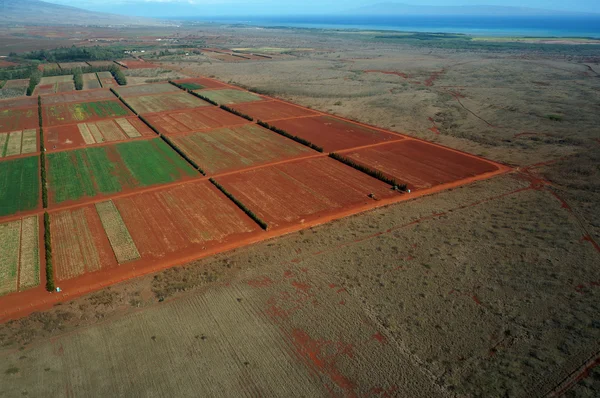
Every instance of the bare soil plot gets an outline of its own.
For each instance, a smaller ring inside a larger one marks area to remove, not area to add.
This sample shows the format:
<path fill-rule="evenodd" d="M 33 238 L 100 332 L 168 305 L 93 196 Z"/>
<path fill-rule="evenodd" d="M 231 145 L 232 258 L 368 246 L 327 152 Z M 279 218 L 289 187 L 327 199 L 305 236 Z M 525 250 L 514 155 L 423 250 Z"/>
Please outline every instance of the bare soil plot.
<path fill-rule="evenodd" d="M 220 104 L 234 104 L 250 102 L 259 101 L 263 100 L 263 97 L 246 91 L 233 89 L 220 89 L 216 90 L 205 90 L 201 92 L 202 95 Z"/>
<path fill-rule="evenodd" d="M 289 104 L 277 101 L 260 101 L 241 104 L 237 104 L 231 107 L 241 112 L 251 116 L 258 120 L 266 121 L 305 116 L 318 115 L 317 113 L 310 110 Z"/>
<path fill-rule="evenodd" d="M 0 223 L 0 296 L 18 291 L 21 291 L 38 286 L 40 282 L 40 248 L 39 221 L 38 216 L 32 216 L 5 223 Z"/>
<path fill-rule="evenodd" d="M 159 114 L 149 115 L 147 117 L 148 122 L 163 134 L 169 134 L 186 133 L 205 129 L 239 125 L 249 123 L 247 120 L 216 107 L 205 107 L 188 110 L 168 112 Z"/>
<path fill-rule="evenodd" d="M 97 74 L 103 88 L 110 88 L 119 87 L 119 86 L 112 76 L 111 72 L 110 72 L 104 71 L 106 72 L 98 72 Z"/>
<path fill-rule="evenodd" d="M 465 154 L 449 149 L 417 140 L 409 139 L 383 145 L 344 152 L 343 155 L 358 163 L 382 172 L 387 176 L 395 179 L 399 183 L 404 183 L 412 190 L 425 189 L 437 185 L 454 182 L 467 178 L 483 174 L 498 171 L 498 166 L 481 158 Z"/>
<path fill-rule="evenodd" d="M 121 86 L 116 89 L 120 96 L 126 98 L 134 96 L 144 95 L 159 94 L 166 93 L 181 92 L 181 90 L 175 86 L 171 84 L 167 83 L 158 83 L 154 84 L 147 84 L 132 86 Z"/>
<path fill-rule="evenodd" d="M 95 272 L 101 269 L 116 266 L 117 262 L 95 206 L 91 205 L 74 209 L 66 210 L 50 214 L 53 255 L 56 281 L 70 279 L 88 273 Z"/>
<path fill-rule="evenodd" d="M 8 133 L 0 133 L 0 158 L 34 153 L 38 151 L 38 133 L 36 129 L 29 129 L 27 130 L 21 130 Z"/>
<path fill-rule="evenodd" d="M 24 107 L 28 108 L 37 106 L 37 101 L 38 103 L 37 97 L 29 96 L 31 97 L 26 97 L 0 100 L 0 110 L 7 109 L 12 109 Z"/>
<path fill-rule="evenodd" d="M 60 150 L 116 141 L 122 141 L 144 137 L 155 137 L 156 135 L 146 124 L 136 117 L 112 119 L 95 122 L 80 123 L 71 125 L 48 128 L 45 134 L 46 148 L 49 152 Z"/>
<path fill-rule="evenodd" d="M 126 99 L 127 103 L 140 114 L 154 113 L 168 111 L 187 109 L 209 106 L 212 106 L 208 103 L 194 96 L 180 90 L 180 92 L 145 96 L 130 97 Z"/>
<path fill-rule="evenodd" d="M 87 74 L 83 74 L 83 90 L 97 89 L 102 87 L 101 86 L 100 82 L 97 77 L 96 73 L 85 73 Z"/>
<path fill-rule="evenodd" d="M 60 94 L 45 96 L 42 97 L 42 105 L 46 105 L 59 104 L 73 102 L 81 102 L 101 100 L 108 99 L 115 99 L 115 95 L 111 93 L 107 88 L 106 90 L 80 91 L 75 91 L 71 93 Z"/>
<path fill-rule="evenodd" d="M 0 161 L 0 216 L 14 215 L 19 212 L 34 210 L 39 206 L 40 179 L 39 156 L 31 156 L 22 158 L 10 159 Z"/>
<path fill-rule="evenodd" d="M 113 118 L 127 116 L 133 116 L 130 110 L 125 107 L 118 99 L 112 100 L 78 103 L 65 103 L 43 106 L 44 118 L 44 124 L 47 126 L 56 126 L 76 123 L 80 122 L 95 121 L 108 118 Z"/>
<path fill-rule="evenodd" d="M 43 77 L 34 92 L 34 95 L 44 95 L 64 92 L 75 91 L 75 88 L 73 79 L 73 75 L 66 75 L 62 76 Z"/>
<path fill-rule="evenodd" d="M 206 89 L 219 88 L 226 87 L 226 85 L 218 81 L 206 78 L 198 78 L 193 78 L 179 79 L 174 81 L 189 90 L 197 90 Z"/>
<path fill-rule="evenodd" d="M 378 200 L 398 195 L 390 186 L 328 157 L 310 159 L 270 166 L 220 177 L 216 180 L 260 218 L 266 222 L 271 228 L 306 222 L 310 220 L 326 219 L 342 211 L 371 204 Z"/>
<path fill-rule="evenodd" d="M 172 138 L 175 144 L 182 150 L 209 175 L 241 169 L 277 161 L 313 155 L 315 152 L 306 147 L 254 124 L 248 124 L 243 126 L 218 129 L 186 135 L 177 135 Z"/>
<path fill-rule="evenodd" d="M 152 63 L 139 60 L 125 60 L 121 61 L 116 62 L 124 66 L 128 69 L 139 69 L 154 68 L 158 68 L 158 65 L 152 64 Z"/>
<path fill-rule="evenodd" d="M 293 135 L 298 136 L 324 148 L 324 150 L 328 152 L 389 141 L 403 139 L 398 135 L 371 128 L 333 117 L 327 116 L 318 116 L 316 117 L 284 120 L 273 122 L 273 125 Z"/>
<path fill-rule="evenodd" d="M 29 129 L 34 129 L 39 126 L 38 111 L 36 106 L 31 108 L 7 109 L 0 110 L 0 132 L 8 132 Z"/>

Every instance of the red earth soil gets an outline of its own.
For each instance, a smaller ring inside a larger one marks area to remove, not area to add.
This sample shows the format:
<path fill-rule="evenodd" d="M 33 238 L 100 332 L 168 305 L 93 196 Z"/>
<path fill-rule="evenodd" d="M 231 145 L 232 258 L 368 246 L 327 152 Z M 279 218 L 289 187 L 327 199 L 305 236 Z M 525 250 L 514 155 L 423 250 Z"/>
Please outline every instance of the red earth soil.
<path fill-rule="evenodd" d="M 107 89 L 92 89 L 94 90 L 78 91 L 67 93 L 61 93 L 42 97 L 42 105 L 48 105 L 72 102 L 81 102 L 105 100 L 109 99 L 113 99 L 116 97 Z"/>
<path fill-rule="evenodd" d="M 317 115 L 317 113 L 306 108 L 301 107 L 278 101 L 258 101 L 254 102 L 231 105 L 231 107 L 240 112 L 253 117 L 258 120 L 267 121 L 297 117 Z"/>
<path fill-rule="evenodd" d="M 15 66 L 19 64 L 17 64 L 9 61 L 1 60 L 0 61 L 0 68 L 7 67 Z"/>
<path fill-rule="evenodd" d="M 138 60 L 126 60 L 124 61 L 119 61 L 120 64 L 124 65 L 129 69 L 135 69 L 154 68 L 158 68 L 159 66 L 151 63 Z"/>
<path fill-rule="evenodd" d="M 38 102 L 37 97 L 29 96 L 31 97 L 20 97 L 3 100 L 0 100 L 0 110 L 6 109 L 27 108 L 36 107 Z"/>
<path fill-rule="evenodd" d="M 392 190 L 390 186 L 328 157 L 315 158 L 270 166 L 220 177 L 216 180 L 260 218 L 268 224 L 270 229 L 309 221 L 325 217 L 343 209 L 367 205 L 381 199 L 401 195 Z"/>
<path fill-rule="evenodd" d="M 0 132 L 8 132 L 27 129 L 35 129 L 39 127 L 38 111 L 38 107 L 33 107 L 29 108 L 9 109 L 0 110 Z"/>
<path fill-rule="evenodd" d="M 174 111 L 156 114 L 152 114 L 146 117 L 149 122 L 159 131 L 164 134 L 188 133 L 194 131 L 220 127 L 241 125 L 249 123 L 247 120 L 215 107 L 203 107 L 190 110 Z"/>
<path fill-rule="evenodd" d="M 169 93 L 179 92 L 181 90 L 175 86 L 168 83 L 154 83 L 152 84 L 147 84 L 128 86 L 123 86 L 119 87 L 115 90 L 120 96 L 125 98 L 144 95 L 162 94 Z"/>
<path fill-rule="evenodd" d="M 179 84 L 186 83 L 194 83 L 203 86 L 205 90 L 206 89 L 226 87 L 226 85 L 222 83 L 215 80 L 204 78 L 190 78 L 186 79 L 182 79 L 176 80 L 174 81 Z"/>
<path fill-rule="evenodd" d="M 54 94 L 55 92 L 55 84 L 47 84 L 43 85 L 39 84 L 36 88 L 34 92 L 34 96 L 41 95 L 45 95 Z"/>
<path fill-rule="evenodd" d="M 329 116 L 317 116 L 304 118 L 283 120 L 273 122 L 272 124 L 290 134 L 298 136 L 324 148 L 326 152 L 339 150 L 374 144 L 387 141 L 402 139 L 404 137 L 379 130 L 373 129 L 354 123 L 333 117 Z"/>
<path fill-rule="evenodd" d="M 46 149 L 51 152 L 68 149 L 72 149 L 91 145 L 86 144 L 76 123 L 71 125 L 48 128 L 44 137 Z M 156 137 L 156 134 L 144 123 L 136 117 L 129 117 L 127 119 L 143 137 Z M 124 137 L 123 141 L 132 140 L 132 138 L 128 138 L 125 132 L 114 122 L 115 127 L 119 129 Z M 114 143 L 119 141 L 110 141 Z"/>
<path fill-rule="evenodd" d="M 68 110 L 68 104 L 58 104 L 53 106 L 58 108 L 57 110 L 58 116 L 56 117 L 49 114 L 49 106 L 42 106 L 44 127 L 49 127 L 85 122 L 89 122 L 112 119 L 120 117 L 127 117 L 134 116 L 134 114 L 118 100 L 110 101 L 111 102 L 117 103 L 119 107 L 123 109 L 124 115 L 114 116 L 104 116 L 94 115 L 84 120 L 78 120 L 74 114 Z"/>
<path fill-rule="evenodd" d="M 402 141 L 345 152 L 343 155 L 358 163 L 379 171 L 390 177 L 394 178 L 399 183 L 404 183 L 412 190 L 430 188 L 437 185 L 449 183 L 484 174 L 498 171 L 498 167 L 494 164 L 477 157 L 472 156 L 436 145 L 411 139 L 407 139 Z"/>

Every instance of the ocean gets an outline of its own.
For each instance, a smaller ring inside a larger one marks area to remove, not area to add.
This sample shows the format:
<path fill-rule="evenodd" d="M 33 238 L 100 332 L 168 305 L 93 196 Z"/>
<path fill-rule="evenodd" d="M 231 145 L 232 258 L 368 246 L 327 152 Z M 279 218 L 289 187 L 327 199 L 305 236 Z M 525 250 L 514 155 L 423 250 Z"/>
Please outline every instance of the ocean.
<path fill-rule="evenodd" d="M 386 30 L 419 32 L 460 33 L 478 36 L 515 36 L 538 37 L 573 37 L 600 38 L 600 16 L 444 16 L 331 16 L 299 15 L 295 16 L 210 17 L 187 17 L 178 19 L 269 27 L 280 26 L 306 28 L 335 29 Z"/>

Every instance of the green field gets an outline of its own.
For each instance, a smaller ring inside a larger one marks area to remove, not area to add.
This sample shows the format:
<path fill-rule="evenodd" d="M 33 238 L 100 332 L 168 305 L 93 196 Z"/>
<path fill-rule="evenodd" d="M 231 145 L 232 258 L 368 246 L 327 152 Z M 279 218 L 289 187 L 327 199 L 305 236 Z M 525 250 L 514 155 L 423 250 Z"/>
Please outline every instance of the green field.
<path fill-rule="evenodd" d="M 48 154 L 48 174 L 50 201 L 54 204 L 86 197 L 92 197 L 99 194 L 114 194 L 124 190 L 166 183 L 173 182 L 185 177 L 192 177 L 199 174 L 189 164 L 160 139 L 126 142 L 108 146 L 89 148 Z"/>
<path fill-rule="evenodd" d="M 201 85 L 196 83 L 190 82 L 186 82 L 188 83 L 179 83 L 179 86 L 183 87 L 184 89 L 193 90 L 197 90 L 202 89 L 205 87 Z"/>
<path fill-rule="evenodd" d="M 39 201 L 40 178 L 39 159 L 37 156 L 8 160 L 0 162 L 0 216 L 4 216 L 14 214 L 20 211 L 26 211 L 35 209 L 38 205 Z"/>
<path fill-rule="evenodd" d="M 103 118 L 125 116 L 129 115 L 128 111 L 121 102 L 114 100 L 80 103 L 57 104 L 46 107 L 46 115 L 45 120 L 50 126 L 62 124 L 80 122 L 95 118 Z"/>
<path fill-rule="evenodd" d="M 248 92 L 239 90 L 231 89 L 225 89 L 221 90 L 214 90 L 202 91 L 201 94 L 206 97 L 220 104 L 232 104 L 257 101 L 262 99 L 261 97 L 255 94 Z"/>

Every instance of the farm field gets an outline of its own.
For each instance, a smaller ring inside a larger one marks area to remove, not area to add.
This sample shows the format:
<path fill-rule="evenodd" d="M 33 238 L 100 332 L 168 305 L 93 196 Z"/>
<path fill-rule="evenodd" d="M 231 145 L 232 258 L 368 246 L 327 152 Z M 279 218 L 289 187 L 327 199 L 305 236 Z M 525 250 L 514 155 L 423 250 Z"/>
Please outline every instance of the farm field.
<path fill-rule="evenodd" d="M 58 64 L 61 69 L 68 69 L 81 68 L 85 68 L 89 66 L 86 62 L 62 62 Z"/>
<path fill-rule="evenodd" d="M 395 179 L 399 183 L 407 184 L 408 188 L 412 190 L 425 189 L 433 186 L 457 181 L 482 174 L 498 171 L 498 167 L 494 164 L 483 159 L 464 154 L 428 143 L 411 139 L 367 148 L 346 151 L 342 155 L 370 168 L 380 171 L 386 175 Z"/>
<path fill-rule="evenodd" d="M 139 60 L 125 60 L 121 61 L 117 61 L 117 63 L 124 66 L 128 69 L 140 69 L 153 68 L 157 68 L 158 66 L 149 62 L 147 62 Z"/>
<path fill-rule="evenodd" d="M 388 185 L 328 157 L 323 157 L 316 159 L 309 159 L 265 167 L 215 178 L 222 186 L 272 228 L 282 227 L 327 217 L 341 211 L 371 204 L 378 200 L 400 195 Z"/>
<path fill-rule="evenodd" d="M 8 133 L 0 133 L 0 158 L 34 153 L 38 151 L 38 133 L 36 129 L 29 129 L 27 130 L 21 130 Z"/>
<path fill-rule="evenodd" d="M 220 104 L 233 104 L 249 102 L 259 101 L 263 100 L 263 97 L 246 91 L 241 90 L 229 89 L 219 89 L 217 90 L 205 90 L 200 93 L 204 96 Z"/>
<path fill-rule="evenodd" d="M 197 90 L 206 89 L 219 88 L 226 87 L 226 85 L 218 81 L 200 77 L 195 78 L 189 78 L 176 80 L 173 82 L 177 83 L 185 88 L 193 91 Z"/>
<path fill-rule="evenodd" d="M 49 152 L 60 150 L 92 145 L 108 142 L 121 141 L 145 137 L 156 137 L 155 133 L 137 117 L 129 117 L 91 122 L 48 128 L 45 135 L 46 144 L 46 148 Z"/>
<path fill-rule="evenodd" d="M 127 103 L 140 114 L 144 114 L 161 112 L 210 106 L 210 104 L 192 95 L 177 89 L 179 92 L 163 94 L 130 97 L 126 99 Z"/>
<path fill-rule="evenodd" d="M 15 97 L 24 96 L 26 93 L 27 88 L 29 84 L 29 79 L 19 79 L 17 80 L 10 80 L 6 81 L 0 90 L 0 100 L 6 98 L 11 98 Z"/>
<path fill-rule="evenodd" d="M 40 179 L 39 156 L 32 156 L 23 158 L 0 160 L 0 216 L 4 216 L 13 215 L 19 212 L 34 210 L 38 207 L 40 200 Z"/>
<path fill-rule="evenodd" d="M 151 114 L 146 117 L 149 123 L 154 126 L 157 130 L 164 134 L 171 134 L 184 133 L 213 128 L 246 124 L 250 122 L 229 112 L 213 106 L 198 108 L 189 110 L 175 111 L 157 114 Z"/>
<path fill-rule="evenodd" d="M 90 66 L 101 67 L 106 66 L 110 66 L 116 64 L 112 61 L 87 61 L 87 62 Z M 109 71 L 108 73 L 110 73 Z"/>
<path fill-rule="evenodd" d="M 73 80 L 73 75 L 66 75 L 62 76 L 43 77 L 34 92 L 34 95 L 44 95 L 64 92 L 75 91 L 74 81 Z"/>
<path fill-rule="evenodd" d="M 333 117 L 327 116 L 317 116 L 298 119 L 292 119 L 277 121 L 270 124 L 285 131 L 290 134 L 298 136 L 311 142 L 323 148 L 328 152 L 361 146 L 374 144 L 387 141 L 399 140 L 403 138 L 398 135 L 374 129 Z"/>
<path fill-rule="evenodd" d="M 37 106 L 38 101 L 37 97 L 30 96 L 32 97 L 23 97 L 15 98 L 0 100 L 0 110 L 7 109 L 12 109 L 24 107 L 28 108 Z"/>
<path fill-rule="evenodd" d="M 96 74 L 97 73 L 86 73 L 84 74 L 83 75 L 83 90 L 97 89 L 102 87 L 101 86 L 101 85 Z"/>
<path fill-rule="evenodd" d="M 121 102 L 116 100 L 110 100 L 90 102 L 76 103 L 58 104 L 43 106 L 44 116 L 44 126 L 55 126 L 91 121 L 108 118 L 113 118 L 133 115 Z"/>
<path fill-rule="evenodd" d="M 254 124 L 248 124 L 243 126 L 217 129 L 203 132 L 173 136 L 172 141 L 209 175 L 237 170 L 272 162 L 306 156 L 314 155 L 315 152 L 304 146 Z"/>
<path fill-rule="evenodd" d="M 119 86 L 114 79 L 111 72 L 105 71 L 103 72 L 98 72 L 97 75 L 101 83 L 101 86 L 105 88 L 112 88 L 117 87 Z"/>
<path fill-rule="evenodd" d="M 318 115 L 317 113 L 310 110 L 289 104 L 277 101 L 259 101 L 257 102 L 253 102 L 233 105 L 232 108 L 242 113 L 253 117 L 253 118 L 267 122 L 273 120 L 314 115 Z"/>
<path fill-rule="evenodd" d="M 192 167 L 163 141 L 159 138 L 151 140 L 141 140 L 114 144 L 105 146 L 51 153 L 47 155 L 48 190 L 50 203 L 54 205 L 69 201 L 74 201 L 99 195 L 106 195 L 113 194 L 142 187 L 173 182 L 194 177 L 200 175 Z"/>
<path fill-rule="evenodd" d="M 38 216 L 34 215 L 13 221 L 2 223 L 0 221 L 0 296 L 11 293 L 24 290 L 38 286 L 40 282 L 40 224 Z"/>
<path fill-rule="evenodd" d="M 71 93 L 63 93 L 52 95 L 42 97 L 42 105 L 49 105 L 66 103 L 73 102 L 82 102 L 104 100 L 110 99 L 114 101 L 115 97 L 108 89 L 104 90 L 82 91 L 75 91 Z"/>
<path fill-rule="evenodd" d="M 34 129 L 39 126 L 38 111 L 37 107 L 31 107 L 33 108 L 0 109 L 0 132 L 8 132 L 27 129 Z"/>
<path fill-rule="evenodd" d="M 121 96 L 125 98 L 142 95 L 162 94 L 166 93 L 181 92 L 181 90 L 175 86 L 171 84 L 167 83 L 157 83 L 153 84 L 145 84 L 133 86 L 121 86 L 116 89 L 117 93 Z"/>

